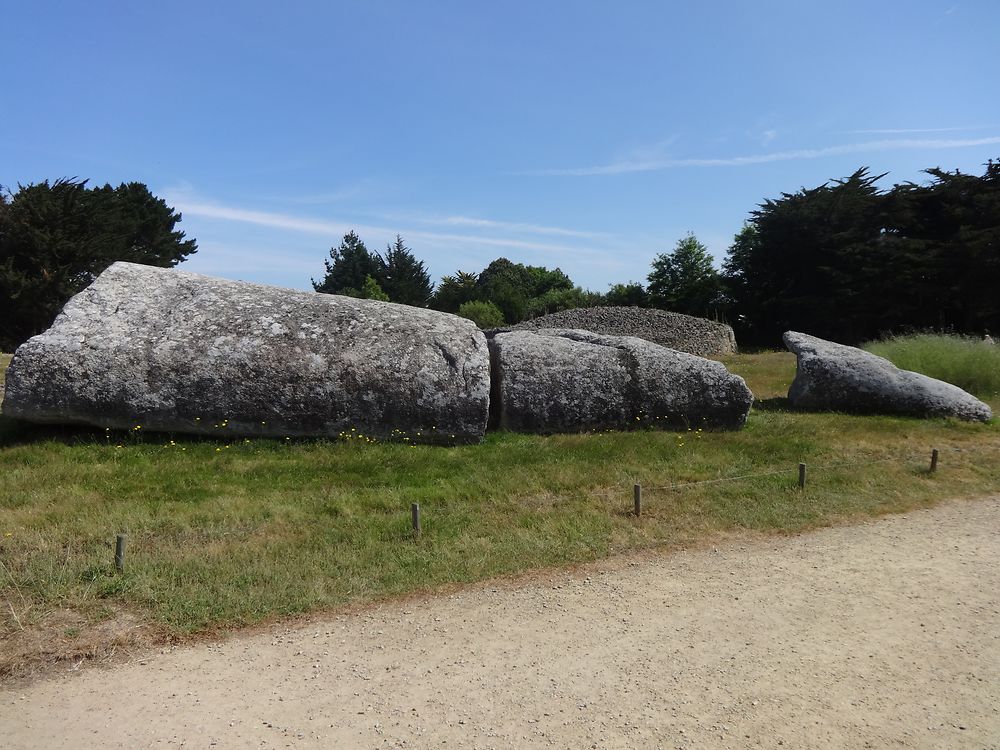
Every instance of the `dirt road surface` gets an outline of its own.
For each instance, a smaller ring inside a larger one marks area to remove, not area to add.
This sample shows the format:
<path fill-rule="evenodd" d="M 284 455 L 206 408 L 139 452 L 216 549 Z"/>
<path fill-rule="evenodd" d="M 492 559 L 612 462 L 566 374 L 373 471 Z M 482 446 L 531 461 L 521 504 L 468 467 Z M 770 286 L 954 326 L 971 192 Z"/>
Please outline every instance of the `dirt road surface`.
<path fill-rule="evenodd" d="M 1000 748 L 1000 498 L 942 504 L 934 509 L 796 536 L 721 543 L 717 548 L 637 555 L 514 582 L 489 583 L 454 594 L 389 604 L 212 644 L 178 649 L 107 669 L 89 668 L 0 693 L 0 745 L 6 748 L 637 748 Z"/>

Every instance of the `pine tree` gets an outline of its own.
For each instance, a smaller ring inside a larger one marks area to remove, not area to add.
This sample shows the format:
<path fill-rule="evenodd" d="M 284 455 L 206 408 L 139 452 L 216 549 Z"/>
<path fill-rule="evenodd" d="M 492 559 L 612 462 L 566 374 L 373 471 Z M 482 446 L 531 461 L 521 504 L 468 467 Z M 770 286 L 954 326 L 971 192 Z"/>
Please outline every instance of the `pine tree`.
<path fill-rule="evenodd" d="M 878 326 L 867 303 L 889 292 L 882 271 L 888 267 L 879 257 L 879 239 L 884 225 L 882 200 L 875 183 L 885 175 L 871 175 L 865 167 L 846 178 L 767 200 L 751 214 L 750 225 L 737 235 L 723 268 L 740 338 L 753 344 L 779 346 L 781 334 L 791 328 L 840 342 L 854 343 L 865 337 L 872 326 Z"/>
<path fill-rule="evenodd" d="M 426 307 L 433 289 L 429 275 L 423 262 L 416 259 L 410 249 L 406 247 L 400 235 L 397 235 L 395 242 L 387 246 L 385 255 L 376 257 L 376 279 L 391 301 L 412 306 Z"/>
<path fill-rule="evenodd" d="M 371 254 L 356 233 L 352 230 L 345 235 L 339 247 L 329 249 L 329 259 L 324 261 L 326 273 L 322 281 L 311 280 L 315 291 L 330 294 L 340 294 L 359 297 L 367 276 L 373 276 L 377 281 L 379 268 L 377 258 Z"/>
<path fill-rule="evenodd" d="M 706 247 L 698 241 L 693 233 L 689 233 L 686 237 L 682 238 L 671 253 L 659 253 L 654 260 L 648 279 L 647 290 L 652 306 L 686 314 L 700 316 L 711 316 L 721 302 L 721 279 L 712 264 L 712 258 Z"/>

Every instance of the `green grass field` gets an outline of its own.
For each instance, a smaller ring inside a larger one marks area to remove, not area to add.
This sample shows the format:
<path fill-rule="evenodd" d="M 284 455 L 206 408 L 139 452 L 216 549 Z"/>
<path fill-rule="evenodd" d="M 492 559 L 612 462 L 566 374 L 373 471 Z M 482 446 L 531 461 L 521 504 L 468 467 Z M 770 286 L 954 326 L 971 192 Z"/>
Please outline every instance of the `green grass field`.
<path fill-rule="evenodd" d="M 784 352 L 726 357 L 729 368 L 745 377 L 759 399 L 744 430 L 737 432 L 640 432 L 541 436 L 493 433 L 479 446 L 438 447 L 346 441 L 207 440 L 165 435 L 43 428 L 0 419 L 0 578 L 0 674 L 21 674 L 47 661 L 100 655 L 129 644 L 186 638 L 468 581 L 579 562 L 651 546 L 675 548 L 742 531 L 788 533 L 845 520 L 923 506 L 947 497 L 976 496 L 1000 490 L 1000 429 L 996 424 L 789 412 L 783 398 L 794 375 L 794 357 Z M 129 535 L 125 571 L 117 574 L 112 561 L 117 533 Z M 424 535 L 416 540 L 409 527 L 411 502 L 421 503 Z M 631 516 L 633 483 L 644 485 L 644 517 Z M 762 476 L 673 489 L 672 484 L 749 475 Z M 796 487 L 799 461 L 811 467 L 805 492 Z M 926 472 L 932 447 L 942 452 L 938 473 Z"/>
<path fill-rule="evenodd" d="M 981 398 L 1000 398 L 1000 345 L 984 343 L 980 338 L 935 334 L 915 334 L 885 339 L 867 344 L 866 349 L 888 359 L 901 368 L 916 371 L 954 384 Z"/>

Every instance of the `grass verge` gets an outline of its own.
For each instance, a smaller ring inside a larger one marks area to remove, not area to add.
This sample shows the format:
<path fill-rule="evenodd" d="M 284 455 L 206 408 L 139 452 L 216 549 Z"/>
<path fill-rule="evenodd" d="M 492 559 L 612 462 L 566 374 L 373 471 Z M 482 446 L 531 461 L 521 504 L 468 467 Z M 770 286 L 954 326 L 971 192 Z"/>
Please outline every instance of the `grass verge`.
<path fill-rule="evenodd" d="M 760 400 L 743 432 L 724 433 L 646 431 L 550 436 L 491 433 L 482 445 L 449 448 L 360 442 L 186 439 L 179 436 L 42 428 L 0 419 L 0 578 L 0 674 L 19 675 L 51 660 L 100 656 L 115 648 L 202 635 L 455 583 L 582 561 L 650 546 L 680 547 L 736 530 L 791 533 L 852 518 L 911 509 L 945 497 L 982 495 L 1000 490 L 1000 429 L 997 424 L 788 412 L 782 399 L 794 375 L 794 356 L 784 352 L 727 357 L 726 365 L 745 377 Z M 125 571 L 117 574 L 112 561 L 117 533 L 129 534 Z M 415 540 L 409 528 L 409 503 L 421 503 L 424 535 Z M 644 513 L 641 521 L 630 514 L 633 482 L 644 485 Z M 761 476 L 671 490 L 667 485 L 749 474 Z M 812 467 L 806 491 L 797 490 L 797 464 L 802 460 Z M 932 446 L 942 451 L 939 471 L 932 476 L 926 469 Z"/>
<path fill-rule="evenodd" d="M 953 335 L 931 334 L 926 333 L 894 337 L 866 344 L 864 348 L 889 360 L 902 369 L 915 371 L 953 384 L 981 398 L 1000 398 L 1000 346 L 984 342 L 978 338 Z"/>

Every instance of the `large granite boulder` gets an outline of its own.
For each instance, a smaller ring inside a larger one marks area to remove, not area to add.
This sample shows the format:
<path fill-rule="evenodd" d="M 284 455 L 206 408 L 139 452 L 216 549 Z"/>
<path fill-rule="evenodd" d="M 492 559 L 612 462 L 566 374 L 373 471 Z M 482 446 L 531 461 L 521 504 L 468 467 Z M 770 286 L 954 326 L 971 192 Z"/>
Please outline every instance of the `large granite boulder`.
<path fill-rule="evenodd" d="M 631 307 L 594 307 L 563 310 L 520 323 L 512 327 L 516 330 L 559 329 L 578 329 L 609 336 L 633 336 L 670 348 L 704 357 L 713 357 L 736 353 L 737 347 L 734 332 L 729 325 L 706 319 L 658 309 Z"/>
<path fill-rule="evenodd" d="M 119 262 L 111 266 L 94 283 L 70 301 L 49 330 L 19 346 L 7 373 L 4 415 L 37 422 L 66 423 L 214 435 L 335 436 L 352 430 L 369 436 L 407 438 L 414 442 L 467 442 L 480 440 L 487 425 L 490 375 L 487 340 L 471 321 L 426 309 L 224 280 L 190 273 Z"/>
<path fill-rule="evenodd" d="M 534 331 L 502 331 L 491 335 L 490 344 L 493 368 L 492 419 L 497 426 L 515 431 L 547 433 L 633 428 L 651 426 L 668 428 L 739 428 L 744 424 L 754 397 L 742 379 L 728 372 L 722 364 L 651 343 L 638 338 L 606 336 L 582 330 L 546 329 Z"/>
<path fill-rule="evenodd" d="M 965 420 L 988 421 L 992 416 L 990 407 L 956 386 L 913 372 L 899 369 L 886 359 L 857 348 L 834 343 L 801 333 L 790 331 L 783 335 L 784 344 L 797 356 L 797 373 L 787 396 L 795 408 L 819 410 L 835 410 L 856 413 L 896 414 L 923 417 L 955 417 Z"/>

